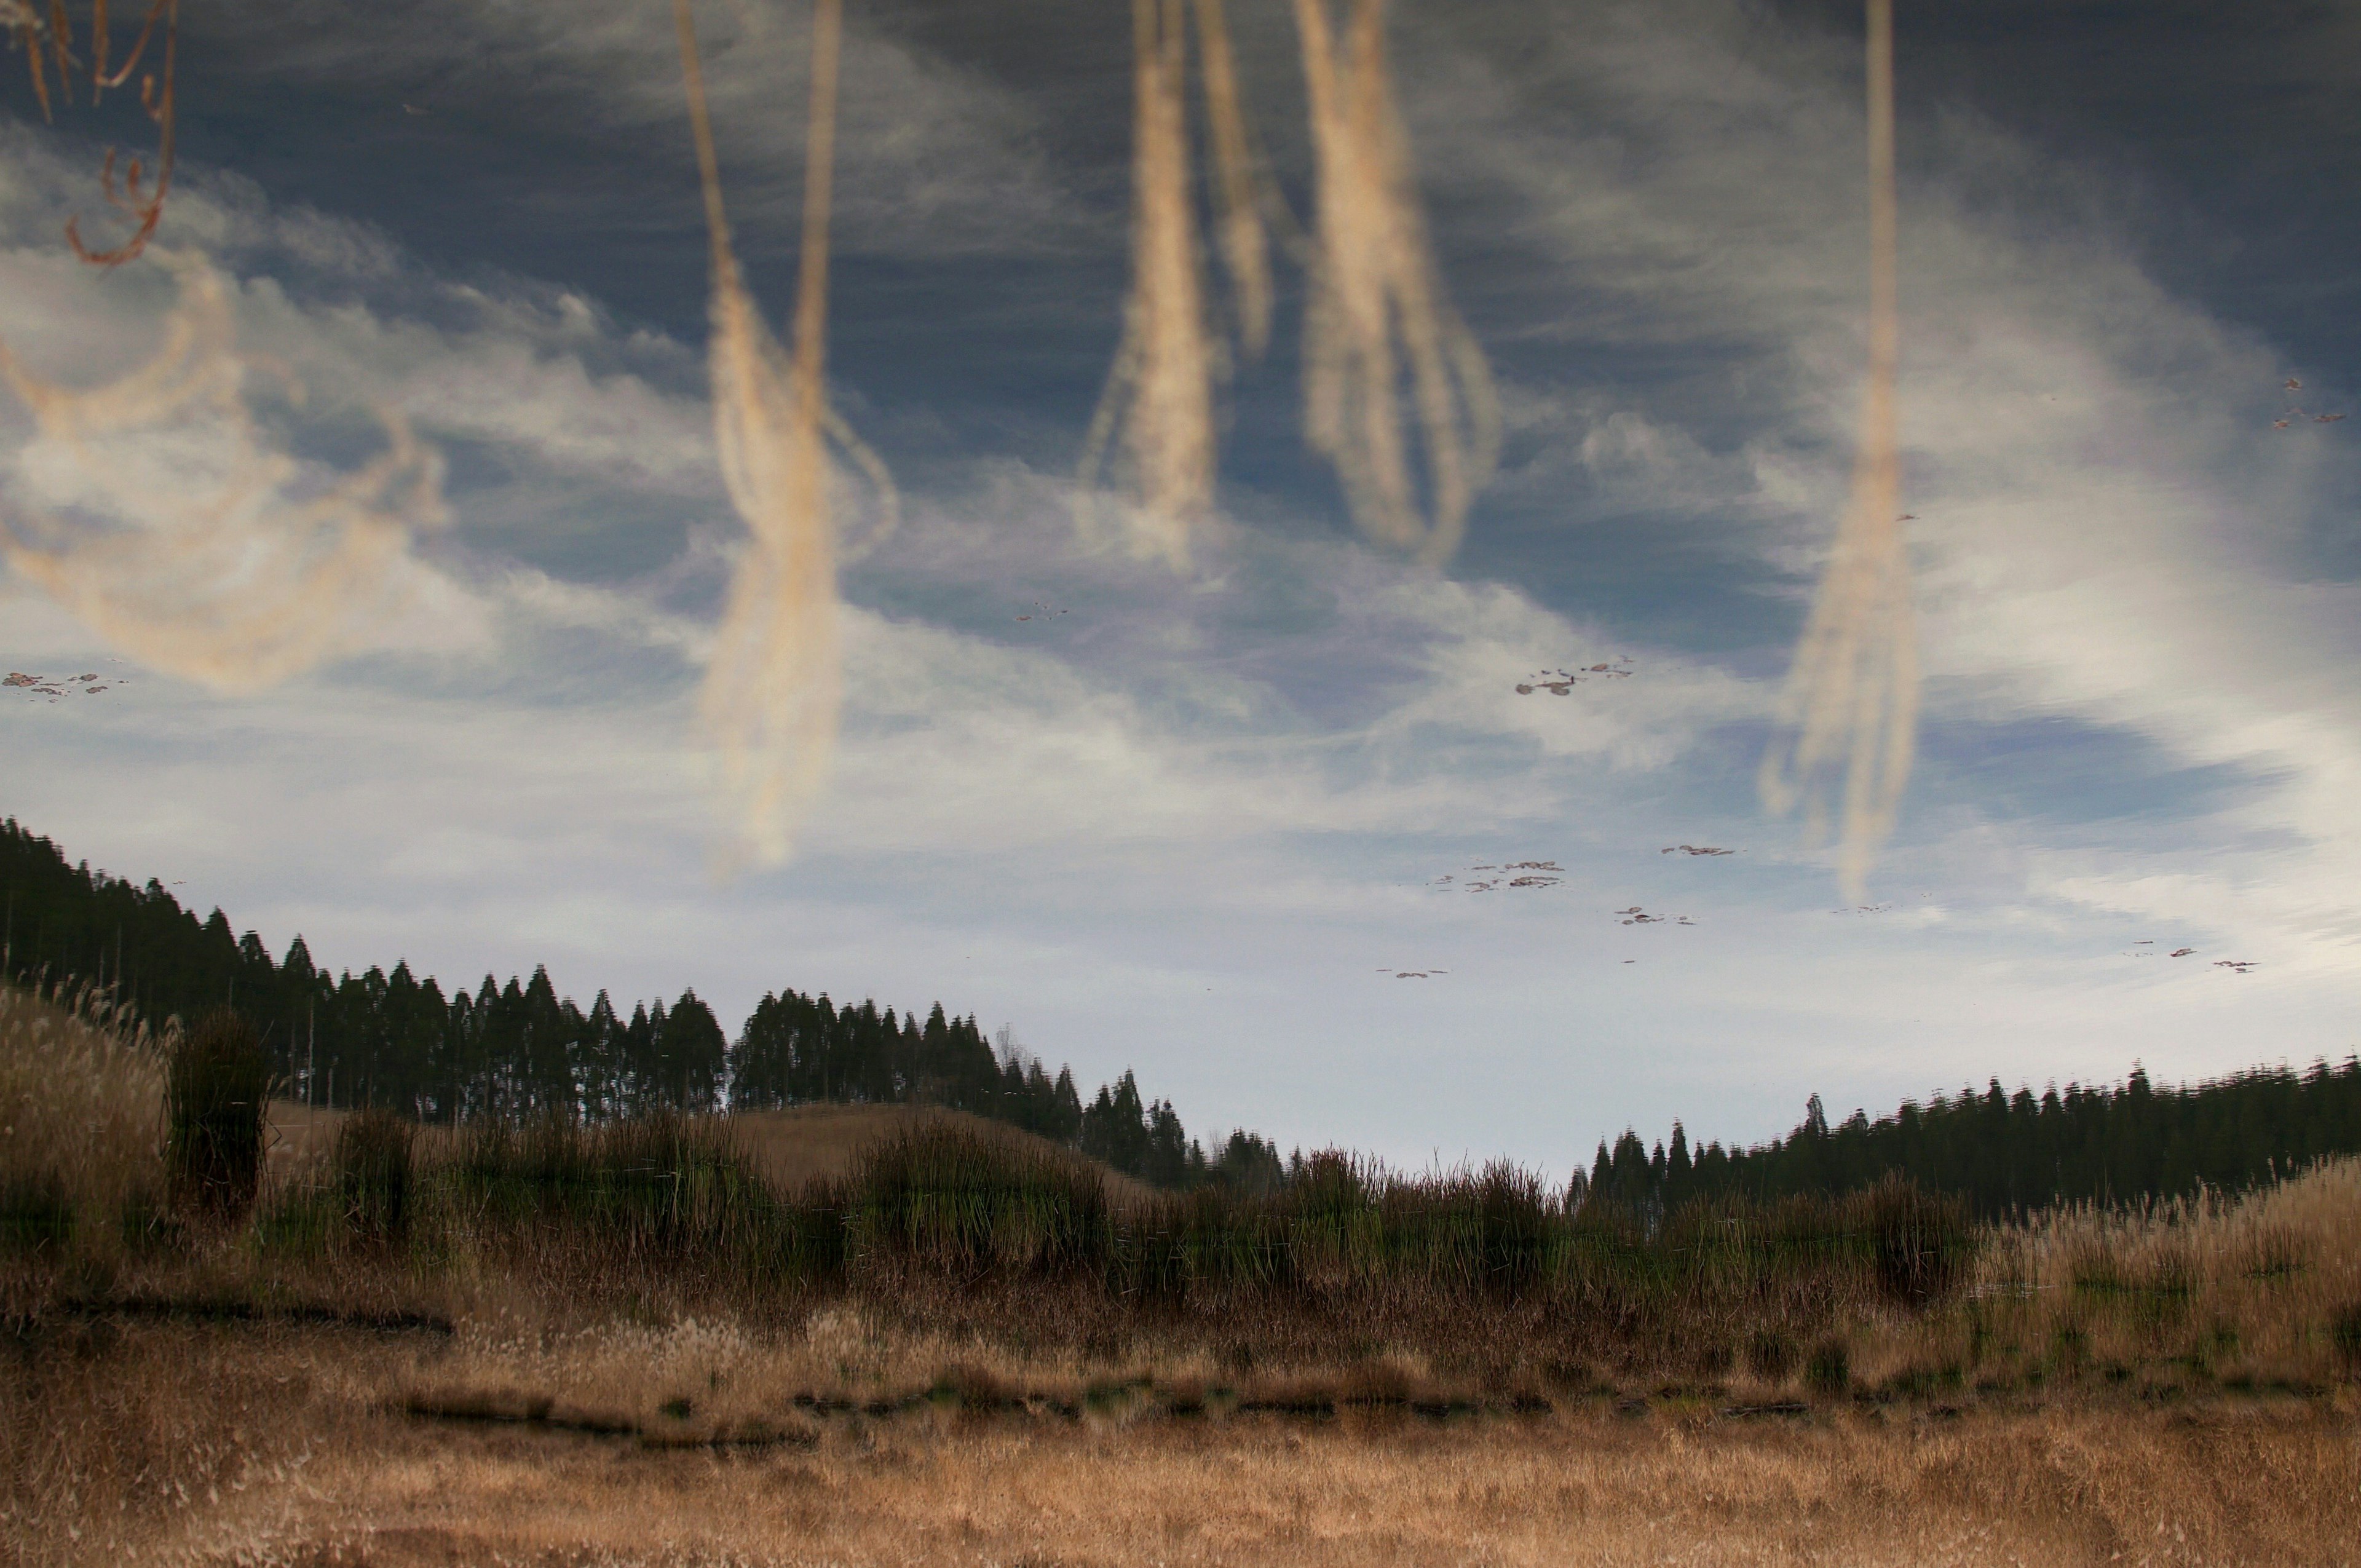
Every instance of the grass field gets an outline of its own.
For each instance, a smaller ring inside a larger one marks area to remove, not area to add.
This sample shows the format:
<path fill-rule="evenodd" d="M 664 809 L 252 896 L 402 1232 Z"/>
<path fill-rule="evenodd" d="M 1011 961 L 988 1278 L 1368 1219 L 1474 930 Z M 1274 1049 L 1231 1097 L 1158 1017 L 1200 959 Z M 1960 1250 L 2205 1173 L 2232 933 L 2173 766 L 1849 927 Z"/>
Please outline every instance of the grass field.
<path fill-rule="evenodd" d="M 239 1564 L 973 1563 L 2339 1563 L 2361 1561 L 2361 1422 L 2351 1397 L 2210 1396 L 2159 1408 L 2115 1392 L 1943 1406 L 1815 1401 L 1799 1413 L 1733 1417 L 1696 1395 L 1570 1401 L 1547 1414 L 1430 1417 L 1401 1408 L 1349 1409 L 1330 1420 L 1217 1408 L 1185 1415 L 1148 1399 L 1108 1398 L 1076 1410 L 977 1409 L 942 1395 L 886 1415 L 783 1406 L 763 1441 L 731 1442 L 411 1413 L 404 1391 L 482 1354 L 480 1324 L 456 1335 L 96 1318 L 57 1328 L 12 1368 L 0 1417 L 0 1454 L 10 1478 L 0 1534 L 10 1560 L 32 1564 L 133 1562 Z M 711 1367 L 712 1333 L 679 1324 L 638 1343 L 652 1361 Z M 843 1325 L 821 1322 L 798 1355 L 840 1349 Z"/>
<path fill-rule="evenodd" d="M 1510 1167 L 1406 1179 L 1335 1156 L 1267 1198 L 1149 1193 L 1037 1139 L 936 1112 L 822 1109 L 734 1118 L 434 1129 L 271 1106 L 260 1191 L 236 1214 L 177 1197 L 160 1047 L 101 1014 L 0 992 L 1 1558 L 29 1563 L 2345 1563 L 2361 1520 L 2361 1162 L 2331 1163 L 2248 1195 L 1969 1228 L 1955 1207 L 1905 1189 L 1643 1217 L 1565 1206 Z"/>

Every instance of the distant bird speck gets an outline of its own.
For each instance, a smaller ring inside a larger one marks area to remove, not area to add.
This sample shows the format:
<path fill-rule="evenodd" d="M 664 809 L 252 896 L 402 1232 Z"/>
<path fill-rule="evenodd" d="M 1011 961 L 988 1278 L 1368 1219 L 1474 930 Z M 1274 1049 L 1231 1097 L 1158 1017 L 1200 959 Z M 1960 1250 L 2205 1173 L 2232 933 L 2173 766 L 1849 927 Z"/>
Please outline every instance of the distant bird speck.
<path fill-rule="evenodd" d="M 1575 672 L 1544 669 L 1515 684 L 1514 690 L 1519 695 L 1531 695 L 1537 690 L 1547 690 L 1559 696 L 1570 696 L 1574 686 L 1590 679 L 1628 678 L 1632 673 L 1630 657 L 1625 654 L 1614 662 L 1596 663 Z"/>

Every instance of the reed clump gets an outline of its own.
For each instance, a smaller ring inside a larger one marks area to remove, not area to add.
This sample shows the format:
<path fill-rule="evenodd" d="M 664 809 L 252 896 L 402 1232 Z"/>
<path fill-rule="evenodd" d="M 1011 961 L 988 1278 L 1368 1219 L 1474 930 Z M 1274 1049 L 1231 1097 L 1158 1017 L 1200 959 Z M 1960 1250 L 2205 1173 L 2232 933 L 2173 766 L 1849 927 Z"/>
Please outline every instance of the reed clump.
<path fill-rule="evenodd" d="M 411 1121 L 381 1109 L 368 1108 L 346 1117 L 337 1127 L 331 1157 L 345 1223 L 357 1239 L 377 1245 L 395 1245 L 402 1239 L 411 1211 L 416 1126 Z"/>
<path fill-rule="evenodd" d="M 181 1208 L 206 1219 L 235 1222 L 249 1212 L 257 1196 L 262 1164 L 265 1113 L 273 1081 L 260 1039 L 250 1022 L 225 1006 L 203 1015 L 169 1057 L 166 1104 L 173 1194 Z"/>
<path fill-rule="evenodd" d="M 1018 1272 L 1065 1274 L 1104 1267 L 1114 1253 L 1115 1233 L 1104 1179 L 1098 1168 L 1078 1156 L 1013 1148 L 960 1128 L 921 1127 L 880 1141 L 863 1151 L 849 1185 L 847 1216 L 848 1245 L 854 1253 L 882 1248 L 913 1255 L 937 1266 L 966 1272 L 985 1266 Z"/>
<path fill-rule="evenodd" d="M 831 1226 L 806 1224 L 807 1218 L 836 1219 L 825 1190 L 807 1194 L 806 1204 L 787 1203 L 773 1192 L 734 1141 L 726 1121 L 667 1113 L 590 1126 L 559 1117 L 546 1117 L 521 1125 L 490 1121 L 464 1130 L 447 1164 L 426 1186 L 443 1252 L 479 1247 L 542 1269 L 580 1265 L 626 1275 L 686 1268 L 749 1284 L 825 1272 L 837 1261 L 821 1242 Z"/>
<path fill-rule="evenodd" d="M 44 993 L 0 984 L 0 1246 L 54 1254 L 76 1245 L 105 1250 L 123 1229 L 138 1227 L 161 1210 L 167 1184 L 161 1105 L 170 1038 L 151 1034 L 102 991 L 58 986 Z"/>

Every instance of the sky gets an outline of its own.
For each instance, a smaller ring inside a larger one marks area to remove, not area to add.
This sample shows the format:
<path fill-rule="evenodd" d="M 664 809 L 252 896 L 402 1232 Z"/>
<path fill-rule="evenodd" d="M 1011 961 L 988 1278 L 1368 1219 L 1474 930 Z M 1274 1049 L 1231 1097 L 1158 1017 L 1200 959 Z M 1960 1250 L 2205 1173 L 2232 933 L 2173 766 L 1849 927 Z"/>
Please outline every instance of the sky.
<path fill-rule="evenodd" d="M 239 345 L 302 382 L 264 422 L 307 474 L 366 462 L 390 409 L 443 455 L 449 523 L 418 541 L 401 608 L 311 673 L 231 696 L 146 670 L 20 576 L 0 575 L 0 663 L 130 675 L 102 697 L 0 702 L 0 809 L 82 858 L 353 970 L 401 958 L 451 985 L 545 965 L 566 994 L 705 995 L 730 1025 L 772 989 L 971 1013 L 1090 1086 L 1130 1067 L 1200 1135 L 1235 1126 L 1414 1166 L 1508 1156 L 1561 1175 L 1622 1128 L 1743 1143 L 1784 1134 L 1817 1091 L 1835 1116 L 1975 1084 L 2193 1079 L 2356 1048 L 2361 887 L 2361 422 L 2275 422 L 2361 404 L 2361 13 L 2345 6 L 1974 0 L 1897 5 L 1903 467 L 1926 680 L 1917 769 L 1863 908 L 1839 899 L 1830 853 L 1761 807 L 1753 783 L 1790 652 L 1846 491 L 1865 361 L 1866 231 L 1860 12 L 1817 0 L 1396 0 L 1396 80 L 1442 274 L 1499 380 L 1508 441 L 1456 556 L 1437 571 L 1363 542 L 1301 433 L 1301 274 L 1283 266 L 1274 347 L 1225 384 L 1219 521 L 1186 574 L 1076 534 L 1073 473 L 1119 329 L 1129 204 L 1129 28 L 1119 5 L 854 0 L 847 6 L 829 338 L 831 395 L 902 488 L 904 527 L 844 571 L 845 728 L 830 785 L 785 866 L 717 877 L 715 790 L 694 704 L 741 530 L 717 476 L 703 361 L 708 260 L 668 8 L 644 0 L 422 0 L 376 6 L 184 7 L 178 177 L 157 241 L 231 278 Z M 100 273 L 66 249 L 66 217 L 104 223 L 96 173 L 109 138 L 146 145 L 126 104 L 40 114 L 18 65 L 0 72 L 0 342 L 41 376 L 94 386 L 152 354 L 175 286 L 153 258 Z M 780 322 L 794 293 L 808 6 L 753 0 L 700 7 L 725 181 L 752 286 Z M 1248 115 L 1281 192 L 1310 210 L 1302 82 L 1287 5 L 1232 0 Z M 0 393 L 0 509 L 38 509 L 58 481 L 27 409 Z M 1467 892 L 1474 866 L 1554 861 L 1556 885 Z M 1519 695 L 1537 672 L 1629 659 L 1630 677 Z"/>

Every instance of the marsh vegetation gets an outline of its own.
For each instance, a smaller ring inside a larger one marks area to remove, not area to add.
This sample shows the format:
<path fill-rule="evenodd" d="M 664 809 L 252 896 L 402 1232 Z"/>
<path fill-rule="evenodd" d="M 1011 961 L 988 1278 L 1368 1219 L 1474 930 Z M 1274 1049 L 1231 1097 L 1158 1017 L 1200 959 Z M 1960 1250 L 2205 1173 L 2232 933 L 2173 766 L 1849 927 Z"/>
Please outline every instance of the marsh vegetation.
<path fill-rule="evenodd" d="M 1433 1489 L 1418 1464 L 1487 1456 L 1502 1498 L 1524 1486 L 1573 1533 L 1638 1529 L 1642 1484 L 1680 1491 L 1663 1516 L 1693 1531 L 1783 1472 L 1785 1502 L 1741 1505 L 1769 1562 L 1835 1544 L 1969 1540 L 1974 1528 L 2120 1546 L 2130 1513 L 2292 1542 L 2259 1513 L 2289 1486 L 2331 1512 L 2354 1506 L 2322 1477 L 2350 1460 L 2361 1352 L 2361 1162 L 2327 1162 L 2252 1194 L 1974 1223 L 1962 1204 L 1893 1180 L 1842 1195 L 1692 1203 L 1665 1215 L 1555 1192 L 1510 1166 L 1407 1175 L 1332 1153 L 1269 1193 L 1163 1192 L 1119 1180 L 1069 1149 L 972 1118 L 905 1113 L 787 1179 L 795 1114 L 417 1126 L 376 1111 L 282 1139 L 254 1101 L 253 1055 L 231 1018 L 153 1036 L 97 1008 L 9 991 L 5 998 L 6 1310 L 12 1343 L 5 1526 L 20 1552 L 71 1562 L 97 1539 L 203 1558 L 272 1539 L 316 1554 L 335 1533 L 403 1513 L 394 1471 L 424 1463 L 487 1508 L 501 1480 L 545 1463 L 606 1521 L 470 1522 L 454 1539 L 586 1552 L 674 1517 L 662 1461 L 604 1491 L 581 1442 L 739 1455 L 698 1486 L 818 1487 L 795 1517 L 829 1523 L 833 1552 L 895 1520 L 949 1546 L 964 1528 L 1031 1552 L 1121 1554 L 1159 1513 L 1152 1481 L 1276 1453 L 1279 1469 L 1235 1480 L 1237 1507 L 1158 1527 L 1202 1559 L 1303 1528 L 1271 1512 L 1283 1495 L 1389 1512 L 1386 1554 L 1412 1560 L 1485 1509 Z M 1130 1501 L 1089 1521 L 1011 1513 L 1005 1501 L 1085 1463 Z M 1872 1474 L 1891 1502 L 1932 1488 L 1899 1523 L 1795 1502 Z M 2199 1432 L 2248 1461 L 2166 1501 L 2140 1487 L 2191 1485 Z M 691 1560 L 735 1552 L 737 1520 L 690 1530 Z M 1990 1512 L 1992 1488 L 2049 1499 L 2024 1517 Z M 1225 1548 L 1220 1519 L 1260 1519 Z M 2105 1442 L 2107 1476 L 2075 1472 Z M 1339 1523 L 1319 1551 L 1367 1538 Z"/>

